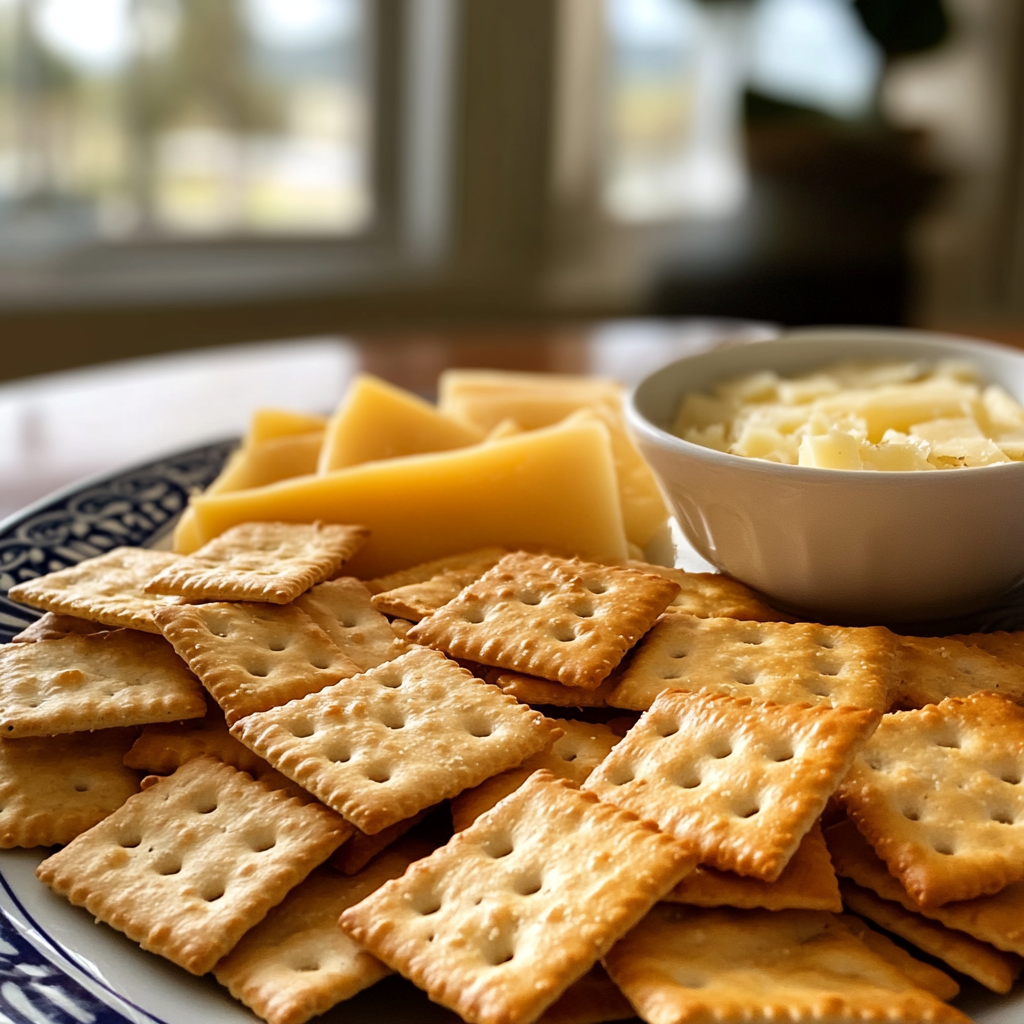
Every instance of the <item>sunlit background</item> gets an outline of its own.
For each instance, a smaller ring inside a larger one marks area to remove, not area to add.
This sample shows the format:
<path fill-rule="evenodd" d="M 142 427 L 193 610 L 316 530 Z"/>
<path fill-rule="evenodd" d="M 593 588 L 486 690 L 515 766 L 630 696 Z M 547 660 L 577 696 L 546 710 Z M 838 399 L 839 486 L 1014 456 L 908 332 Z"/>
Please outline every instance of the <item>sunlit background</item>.
<path fill-rule="evenodd" d="M 612 316 L 742 317 L 786 323 L 875 322 L 1013 331 L 1024 318 L 1024 72 L 1024 12 L 997 0 L 413 0 L 0 0 L 0 376 L 8 378 L 105 359 L 214 343 L 310 333 L 579 322 Z"/>

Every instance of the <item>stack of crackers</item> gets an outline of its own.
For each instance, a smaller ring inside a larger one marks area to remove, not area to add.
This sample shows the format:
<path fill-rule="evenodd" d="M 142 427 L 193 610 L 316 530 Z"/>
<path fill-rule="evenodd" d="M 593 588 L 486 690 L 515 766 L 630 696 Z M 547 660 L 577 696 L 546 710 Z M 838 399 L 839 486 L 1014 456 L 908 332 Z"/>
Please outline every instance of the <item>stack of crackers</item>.
<path fill-rule="evenodd" d="M 191 556 L 124 548 L 17 586 L 10 595 L 47 613 L 0 653 L 0 846 L 61 846 L 38 866 L 39 879 L 107 924 L 194 974 L 210 973 L 270 1024 L 301 1024 L 396 970 L 472 1024 L 590 1023 L 639 1016 L 652 1024 L 688 1021 L 967 1021 L 952 1005 L 960 984 L 946 969 L 1006 993 L 1024 960 L 1024 637 L 1007 633 L 932 639 L 901 637 L 882 627 L 842 627 L 795 621 L 734 580 L 634 562 L 610 566 L 542 553 L 485 548 L 362 582 L 343 570 L 367 535 L 360 526 L 254 523 L 233 528 Z"/>

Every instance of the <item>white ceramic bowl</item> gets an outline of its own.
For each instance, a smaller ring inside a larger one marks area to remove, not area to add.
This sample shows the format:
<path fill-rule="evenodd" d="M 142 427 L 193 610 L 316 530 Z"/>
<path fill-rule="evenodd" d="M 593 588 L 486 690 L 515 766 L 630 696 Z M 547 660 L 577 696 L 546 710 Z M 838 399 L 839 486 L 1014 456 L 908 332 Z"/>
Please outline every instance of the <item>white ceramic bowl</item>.
<path fill-rule="evenodd" d="M 667 432 L 685 392 L 706 390 L 720 380 L 766 368 L 789 376 L 844 360 L 969 358 L 991 382 L 998 382 L 1024 404 L 1024 352 L 955 336 L 893 329 L 846 328 L 797 330 L 772 340 L 732 346 L 678 360 L 649 375 L 631 394 L 626 413 L 637 444 L 655 472 L 687 539 L 707 561 L 791 609 L 838 622 L 897 622 L 936 618 L 976 611 L 993 602 L 1024 577 L 1024 462 L 930 472 L 841 471 L 777 464 L 715 451 L 678 438 Z"/>

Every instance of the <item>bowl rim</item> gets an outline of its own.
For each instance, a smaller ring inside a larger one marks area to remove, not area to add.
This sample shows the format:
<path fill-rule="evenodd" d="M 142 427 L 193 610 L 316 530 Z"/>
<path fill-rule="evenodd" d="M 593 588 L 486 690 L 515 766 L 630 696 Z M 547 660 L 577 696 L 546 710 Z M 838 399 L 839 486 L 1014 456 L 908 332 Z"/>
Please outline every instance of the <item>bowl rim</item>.
<path fill-rule="evenodd" d="M 907 328 L 842 326 L 796 328 L 764 340 L 729 343 L 676 359 L 649 373 L 627 393 L 625 405 L 626 419 L 631 430 L 663 448 L 719 467 L 757 475 L 770 475 L 806 484 L 820 484 L 841 479 L 846 483 L 858 482 L 862 486 L 906 486 L 911 479 L 913 487 L 951 486 L 934 483 L 939 479 L 960 479 L 979 471 L 987 471 L 991 480 L 997 474 L 1006 475 L 1024 472 L 1024 461 L 983 466 L 961 467 L 936 473 L 916 470 L 890 471 L 885 472 L 792 465 L 721 451 L 688 441 L 657 425 L 639 408 L 638 399 L 651 382 L 684 364 L 707 361 L 736 350 L 771 350 L 795 345 L 808 347 L 827 341 L 872 345 L 895 341 L 925 350 L 937 343 L 983 352 L 992 357 L 1019 361 L 1024 370 L 1024 350 L 996 342 L 966 336 Z"/>

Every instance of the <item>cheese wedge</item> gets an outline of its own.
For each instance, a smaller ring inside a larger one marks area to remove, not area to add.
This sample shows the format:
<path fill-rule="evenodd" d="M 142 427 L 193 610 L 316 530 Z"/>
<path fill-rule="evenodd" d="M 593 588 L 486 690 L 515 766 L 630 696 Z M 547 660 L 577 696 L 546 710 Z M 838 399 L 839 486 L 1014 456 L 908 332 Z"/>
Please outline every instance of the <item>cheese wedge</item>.
<path fill-rule="evenodd" d="M 367 578 L 472 548 L 496 545 L 512 548 L 529 547 L 601 561 L 622 561 L 628 554 L 608 433 L 599 421 L 588 419 L 453 451 L 379 461 L 321 475 L 298 478 L 258 489 L 194 497 L 196 541 L 203 543 L 233 525 L 250 520 L 314 521 L 363 524 L 371 530 L 370 542 L 345 566 L 348 573 Z"/>
<path fill-rule="evenodd" d="M 440 409 L 490 433 L 511 420 L 525 431 L 550 426 L 585 409 L 599 417 L 609 428 L 627 539 L 643 550 L 669 518 L 669 512 L 652 472 L 631 441 L 621 411 L 623 388 L 615 381 L 560 375 L 453 369 L 443 372 L 439 381 Z"/>
<path fill-rule="evenodd" d="M 276 436 L 262 442 L 245 444 L 232 453 L 220 474 L 208 487 L 204 493 L 213 494 L 261 487 L 287 478 L 308 475 L 316 471 L 324 434 L 323 428 L 308 432 Z M 175 527 L 173 543 L 175 550 L 192 550 L 199 545 L 192 507 L 186 509 Z"/>
<path fill-rule="evenodd" d="M 274 408 L 261 408 L 254 411 L 243 444 L 247 446 L 290 434 L 301 434 L 324 429 L 327 423 L 327 417 L 293 410 Z"/>
<path fill-rule="evenodd" d="M 344 400 L 329 422 L 319 464 L 319 472 L 328 472 L 371 461 L 457 448 L 479 443 L 485 438 L 485 431 L 468 423 L 463 423 L 436 410 L 433 405 L 415 395 L 368 374 L 361 374 L 353 382 Z"/>

